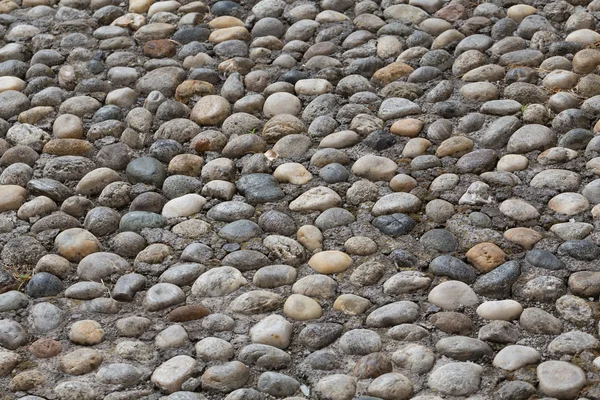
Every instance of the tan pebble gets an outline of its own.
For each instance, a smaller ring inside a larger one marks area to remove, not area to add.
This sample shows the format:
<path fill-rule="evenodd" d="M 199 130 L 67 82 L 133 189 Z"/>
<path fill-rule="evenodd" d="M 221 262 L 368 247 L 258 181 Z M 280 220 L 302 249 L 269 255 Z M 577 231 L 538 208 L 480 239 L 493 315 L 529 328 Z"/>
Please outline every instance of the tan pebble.
<path fill-rule="evenodd" d="M 390 132 L 400 136 L 415 137 L 419 135 L 423 128 L 423 122 L 417 119 L 413 118 L 406 118 L 394 122 L 390 128 Z"/>
<path fill-rule="evenodd" d="M 21 357 L 18 353 L 8 351 L 0 350 L 0 377 L 8 376 L 12 371 L 19 363 L 21 361 Z"/>
<path fill-rule="evenodd" d="M 519 23 L 527 16 L 535 14 L 537 10 L 535 7 L 525 4 L 518 4 L 508 8 L 507 13 L 507 17 L 513 20 L 518 23 Z"/>
<path fill-rule="evenodd" d="M 57 249 L 57 253 L 68 260 L 74 262 L 78 262 L 88 255 L 97 252 L 101 250 L 101 244 L 95 236 L 87 230 L 79 228 L 71 228 L 60 233 L 55 239 L 55 245 Z"/>
<path fill-rule="evenodd" d="M 436 156 L 441 158 L 446 156 L 459 157 L 471 151 L 473 147 L 473 141 L 467 137 L 461 136 L 453 136 L 443 141 L 438 147 L 436 151 Z"/>
<path fill-rule="evenodd" d="M 8 211 L 13 210 L 17 210 L 24 203 L 27 196 L 27 190 L 21 186 L 13 185 L 0 185 L 0 212 Z"/>
<path fill-rule="evenodd" d="M 202 96 L 213 95 L 215 92 L 214 86 L 208 82 L 197 80 L 186 80 L 179 85 L 176 89 L 176 100 L 181 102 L 186 103 L 194 96 Z"/>
<path fill-rule="evenodd" d="M 280 182 L 285 183 L 289 183 L 298 185 L 302 185 L 310 181 L 313 177 L 311 173 L 301 164 L 297 163 L 287 163 L 281 165 L 277 167 L 273 174 L 274 177 Z"/>
<path fill-rule="evenodd" d="M 212 65 L 216 61 L 212 57 L 205 53 L 198 53 L 197 55 L 191 56 L 186 57 L 183 62 L 183 67 L 187 69 L 199 68 L 208 65 Z"/>
<path fill-rule="evenodd" d="M 383 180 L 387 181 L 391 180 L 394 176 L 398 166 L 394 161 L 388 158 L 369 154 L 361 157 L 354 163 L 351 170 L 353 174 L 371 181 L 376 181 Z"/>
<path fill-rule="evenodd" d="M 215 18 L 208 23 L 209 27 L 213 29 L 222 29 L 234 27 L 244 27 L 244 22 L 237 18 L 230 16 L 220 16 Z"/>
<path fill-rule="evenodd" d="M 491 271 L 506 261 L 506 254 L 496 244 L 489 242 L 483 242 L 485 243 L 480 243 L 472 247 L 466 254 L 467 260 L 482 272 L 486 273 Z"/>
<path fill-rule="evenodd" d="M 457 30 L 453 29 L 449 29 L 439 34 L 435 39 L 431 47 L 432 50 L 441 49 L 447 46 L 453 42 L 462 40 L 465 36 Z"/>
<path fill-rule="evenodd" d="M 149 18 L 156 14 L 160 12 L 166 12 L 173 13 L 182 6 L 179 2 L 172 0 L 168 0 L 166 1 L 160 1 L 151 5 L 148 10 L 147 14 Z"/>
<path fill-rule="evenodd" d="M 422 138 L 411 138 L 406 144 L 402 152 L 402 156 L 408 158 L 414 158 L 421 155 L 425 154 L 428 148 L 432 146 L 432 144 L 429 140 Z"/>
<path fill-rule="evenodd" d="M 53 133 L 56 138 L 64 139 L 68 138 L 79 139 L 83 138 L 83 124 L 82 120 L 78 116 L 70 114 L 62 114 L 55 119 L 53 126 Z"/>
<path fill-rule="evenodd" d="M 112 25 L 126 28 L 130 28 L 131 30 L 136 31 L 140 28 L 146 24 L 146 18 L 142 15 L 134 13 L 129 13 L 114 20 L 111 24 Z"/>
<path fill-rule="evenodd" d="M 326 10 L 321 12 L 315 17 L 315 21 L 321 23 L 332 23 L 341 22 L 349 19 L 347 16 L 342 13 L 332 10 Z"/>
<path fill-rule="evenodd" d="M 574 55 L 572 63 L 574 72 L 580 74 L 588 74 L 594 71 L 599 64 L 600 66 L 600 51 L 596 49 L 590 48 L 581 50 Z"/>
<path fill-rule="evenodd" d="M 210 95 L 202 98 L 198 101 L 192 110 L 189 118 L 200 125 L 220 125 L 231 113 L 231 107 L 228 101 L 223 97 L 215 95 Z"/>
<path fill-rule="evenodd" d="M 334 310 L 343 312 L 344 314 L 351 315 L 359 315 L 364 313 L 371 307 L 371 303 L 368 299 L 352 294 L 341 294 L 335 301 L 333 305 Z"/>
<path fill-rule="evenodd" d="M 105 333 L 101 326 L 97 321 L 91 320 L 81 320 L 83 321 L 78 321 L 73 324 L 70 329 L 69 338 L 73 343 L 81 345 L 92 345 L 97 344 L 103 341 Z"/>
<path fill-rule="evenodd" d="M 159 243 L 155 243 L 148 246 L 137 255 L 135 259 L 135 263 L 140 262 L 152 264 L 156 264 L 160 263 L 168 256 L 172 254 L 172 249 L 168 246 L 164 244 Z"/>
<path fill-rule="evenodd" d="M 204 160 L 202 157 L 196 155 L 190 154 L 179 154 L 174 157 L 169 163 L 168 168 L 168 172 L 173 175 L 182 175 L 193 176 L 195 177 L 200 176 Z"/>
<path fill-rule="evenodd" d="M 532 249 L 535 244 L 540 241 L 543 237 L 540 233 L 532 229 L 528 228 L 520 227 L 508 229 L 504 234 L 504 238 L 511 242 L 519 245 L 528 250 Z"/>
<path fill-rule="evenodd" d="M 19 8 L 19 7 L 15 2 L 11 1 L 4 0 L 0 2 L 0 14 L 8 14 L 12 11 Z"/>
<path fill-rule="evenodd" d="M 333 250 L 319 252 L 312 256 L 308 263 L 310 267 L 318 273 L 327 274 L 332 274 L 342 272 L 346 270 L 351 266 L 353 261 L 351 257 L 341 251 Z"/>
<path fill-rule="evenodd" d="M 289 204 L 289 209 L 293 211 L 324 211 L 330 208 L 337 207 L 342 204 L 342 199 L 337 193 L 328 187 L 320 186 L 310 189 L 299 196 Z"/>
<path fill-rule="evenodd" d="M 84 155 L 88 153 L 93 150 L 93 145 L 86 140 L 78 139 L 54 139 L 45 144 L 43 149 L 43 153 L 59 156 L 75 155 L 77 156 Z"/>
<path fill-rule="evenodd" d="M 231 40 L 241 40 L 245 41 L 250 39 L 250 34 L 246 28 L 242 26 L 232 26 L 234 27 L 219 29 L 214 31 L 210 34 L 209 38 L 209 42 L 216 44 Z"/>
<path fill-rule="evenodd" d="M 35 107 L 23 112 L 19 114 L 18 119 L 19 122 L 29 124 L 35 124 L 54 111 L 53 107 L 45 106 L 38 106 L 40 107 Z"/>
<path fill-rule="evenodd" d="M 55 202 L 51 199 L 45 196 L 39 196 L 25 203 L 18 209 L 17 213 L 17 217 L 24 220 L 37 216 L 44 216 L 49 214 L 57 210 L 58 208 Z"/>
<path fill-rule="evenodd" d="M 592 208 L 591 212 L 594 219 L 600 219 L 600 204 L 597 204 Z"/>
<path fill-rule="evenodd" d="M 570 42 L 576 42 L 585 45 L 590 45 L 595 43 L 600 40 L 600 34 L 592 30 L 588 29 L 580 29 L 570 33 L 565 39 L 565 41 Z"/>
<path fill-rule="evenodd" d="M 361 236 L 355 236 L 357 237 L 352 237 L 347 240 L 344 245 L 345 250 L 350 254 L 364 256 L 372 254 L 377 251 L 377 244 L 371 239 L 367 237 Z"/>
<path fill-rule="evenodd" d="M 154 2 L 154 0 L 130 0 L 129 5 L 129 12 L 136 13 L 146 13 Z"/>
<path fill-rule="evenodd" d="M 10 76 L 2 76 L 0 79 L 0 93 L 8 90 L 21 91 L 26 88 L 26 82 L 16 77 Z"/>
<path fill-rule="evenodd" d="M 582 195 L 578 193 L 562 193 L 554 197 L 550 200 L 548 204 L 549 208 L 556 212 L 563 214 L 570 215 L 568 216 L 575 215 L 581 213 L 585 211 L 589 208 L 589 201 Z"/>
<path fill-rule="evenodd" d="M 74 350 L 70 353 L 66 354 L 61 358 L 59 366 L 62 371 L 70 375 L 82 375 L 91 372 L 100 366 L 103 360 L 102 352 L 92 349 L 82 348 Z"/>
<path fill-rule="evenodd" d="M 390 180 L 390 187 L 393 191 L 398 192 L 409 192 L 413 189 L 418 185 L 417 181 L 412 177 L 408 175 L 404 174 L 399 174 L 395 176 Z"/>
<path fill-rule="evenodd" d="M 396 61 L 378 70 L 374 73 L 372 77 L 372 81 L 381 86 L 384 86 L 400 78 L 413 72 L 415 70 L 408 65 L 400 61 Z"/>
<path fill-rule="evenodd" d="M 9 389 L 14 392 L 29 391 L 44 384 L 46 380 L 45 376 L 37 369 L 32 369 L 21 372 L 14 376 L 9 385 Z"/>
<path fill-rule="evenodd" d="M 288 317 L 298 321 L 302 321 L 320 318 L 322 315 L 323 311 L 320 305 L 316 301 L 309 297 L 299 294 L 291 294 L 285 302 L 283 308 L 284 314 Z"/>
<path fill-rule="evenodd" d="M 313 251 L 322 247 L 323 237 L 322 233 L 316 226 L 310 225 L 304 225 L 298 229 L 297 234 L 297 238 L 300 243 L 310 251 Z"/>
<path fill-rule="evenodd" d="M 497 170 L 501 171 L 510 172 L 520 171 L 526 169 L 528 165 L 528 160 L 525 156 L 517 154 L 508 154 L 502 157 L 501 157 L 497 164 Z"/>
<path fill-rule="evenodd" d="M 102 167 L 91 171 L 88 173 L 80 180 L 75 189 L 78 194 L 87 195 L 95 195 L 100 194 L 105 187 L 111 183 L 123 180 L 113 169 Z"/>

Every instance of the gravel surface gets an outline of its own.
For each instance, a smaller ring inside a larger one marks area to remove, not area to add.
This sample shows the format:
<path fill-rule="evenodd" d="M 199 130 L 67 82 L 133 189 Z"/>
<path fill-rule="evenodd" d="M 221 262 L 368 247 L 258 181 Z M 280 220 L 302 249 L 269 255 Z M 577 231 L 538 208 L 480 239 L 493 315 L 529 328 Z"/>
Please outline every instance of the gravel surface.
<path fill-rule="evenodd" d="M 441 400 L 600 399 L 600 341 L 598 337 L 600 282 L 600 146 L 600 32 L 600 0 L 539 1 L 395 0 L 252 0 L 247 2 L 171 0 L 1 0 L 0 9 L 0 399 L 4 400 L 302 400 Z"/>

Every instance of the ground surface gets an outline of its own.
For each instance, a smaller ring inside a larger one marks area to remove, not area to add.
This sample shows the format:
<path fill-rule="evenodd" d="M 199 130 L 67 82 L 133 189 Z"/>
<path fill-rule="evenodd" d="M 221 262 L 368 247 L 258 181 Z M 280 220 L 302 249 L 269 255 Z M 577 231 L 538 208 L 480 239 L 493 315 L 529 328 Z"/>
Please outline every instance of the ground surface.
<path fill-rule="evenodd" d="M 470 2 L 461 0 L 301 1 L 266 0 L 241 3 L 223 1 L 3 0 L 0 4 L 0 261 L 0 398 L 79 400 L 168 399 L 172 400 L 351 399 L 600 399 L 600 368 L 598 330 L 600 283 L 600 238 L 596 229 L 600 215 L 600 132 L 599 0 Z"/>

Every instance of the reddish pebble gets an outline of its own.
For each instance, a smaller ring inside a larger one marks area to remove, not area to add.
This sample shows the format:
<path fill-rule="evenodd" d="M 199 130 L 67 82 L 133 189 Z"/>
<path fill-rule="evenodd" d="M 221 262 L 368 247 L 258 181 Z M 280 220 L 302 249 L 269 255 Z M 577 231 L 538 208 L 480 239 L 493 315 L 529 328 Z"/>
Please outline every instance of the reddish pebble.
<path fill-rule="evenodd" d="M 157 40 L 152 40 L 146 43 L 143 48 L 143 53 L 147 56 L 153 58 L 160 58 L 171 57 L 175 55 L 176 51 L 176 45 L 172 41 L 165 39 L 161 39 Z"/>
<path fill-rule="evenodd" d="M 172 322 L 185 322 L 200 319 L 210 314 L 210 310 L 203 306 L 199 305 L 186 305 L 177 308 L 171 311 L 168 315 L 168 320 Z"/>
<path fill-rule="evenodd" d="M 40 358 L 50 358 L 56 356 L 62 352 L 62 344 L 56 340 L 44 338 L 40 338 L 29 346 L 29 350 L 35 357 Z"/>

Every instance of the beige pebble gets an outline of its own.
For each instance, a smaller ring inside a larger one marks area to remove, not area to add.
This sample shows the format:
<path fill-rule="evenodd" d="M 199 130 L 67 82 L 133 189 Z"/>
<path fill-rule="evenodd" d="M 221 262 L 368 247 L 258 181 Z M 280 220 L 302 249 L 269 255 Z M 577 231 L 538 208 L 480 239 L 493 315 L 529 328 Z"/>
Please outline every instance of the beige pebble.
<path fill-rule="evenodd" d="M 310 251 L 322 248 L 323 236 L 320 230 L 316 226 L 312 225 L 304 225 L 298 229 L 297 234 L 297 238 L 300 243 Z"/>
<path fill-rule="evenodd" d="M 532 229 L 523 227 L 512 228 L 505 231 L 503 235 L 505 239 L 509 241 L 519 245 L 528 250 L 532 249 L 535 244 L 540 241 L 543 237 L 540 233 Z"/>
<path fill-rule="evenodd" d="M 429 140 L 422 138 L 411 138 L 406 144 L 402 152 L 402 157 L 413 158 L 425 154 L 428 148 L 432 146 L 432 144 Z"/>
<path fill-rule="evenodd" d="M 417 180 L 410 176 L 405 174 L 399 174 L 395 176 L 390 180 L 390 187 L 393 191 L 398 192 L 409 192 L 417 186 L 418 184 Z"/>
<path fill-rule="evenodd" d="M 250 34 L 246 28 L 242 26 L 235 26 L 227 28 L 219 29 L 212 32 L 209 37 L 209 42 L 217 44 L 227 41 L 232 40 L 241 40 L 245 41 L 250 39 Z"/>
<path fill-rule="evenodd" d="M 8 211 L 13 210 L 18 210 L 25 201 L 27 194 L 27 190 L 21 186 L 15 185 L 0 185 L 0 212 Z"/>
<path fill-rule="evenodd" d="M 130 0 L 129 5 L 129 12 L 136 13 L 146 13 L 154 2 L 154 0 Z"/>
<path fill-rule="evenodd" d="M 333 305 L 334 310 L 343 312 L 344 314 L 351 315 L 359 315 L 364 313 L 371 307 L 371 303 L 368 299 L 352 294 L 341 294 L 335 301 Z"/>
<path fill-rule="evenodd" d="M 507 154 L 500 158 L 497 164 L 497 168 L 499 171 L 512 172 L 524 170 L 528 167 L 528 160 L 525 156 L 517 154 Z"/>
<path fill-rule="evenodd" d="M 548 203 L 549 208 L 556 212 L 563 214 L 570 215 L 575 215 L 583 212 L 589 209 L 589 202 L 582 194 L 577 193 L 565 192 L 567 193 L 562 193 L 552 198 Z"/>
<path fill-rule="evenodd" d="M 346 251 L 350 254 L 364 256 L 372 254 L 377 251 L 377 244 L 371 239 L 367 237 L 363 236 L 357 236 L 349 238 L 345 243 L 344 247 Z"/>
<path fill-rule="evenodd" d="M 518 23 L 519 23 L 527 16 L 535 14 L 537 10 L 535 7 L 525 4 L 518 4 L 508 8 L 507 13 L 507 17 L 513 20 Z"/>
<path fill-rule="evenodd" d="M 273 175 L 279 182 L 284 183 L 289 183 L 297 185 L 301 185 L 305 184 L 310 181 L 313 177 L 311 173 L 301 164 L 297 163 L 285 163 L 277 167 L 273 174 Z"/>
<path fill-rule="evenodd" d="M 398 165 L 392 160 L 388 158 L 369 154 L 361 157 L 356 161 L 352 167 L 352 173 L 360 177 L 373 181 L 383 180 L 388 181 L 394 177 Z"/>
<path fill-rule="evenodd" d="M 600 34 L 590 29 L 580 29 L 570 33 L 565 39 L 565 41 L 570 42 L 576 42 L 585 45 L 590 45 L 595 43 L 600 40 Z"/>
<path fill-rule="evenodd" d="M 501 300 L 497 301 L 488 301 L 481 304 L 476 311 L 480 317 L 489 320 L 501 320 L 510 321 L 519 318 L 523 310 L 521 304 L 514 300 Z"/>
<path fill-rule="evenodd" d="M 342 198 L 334 191 L 328 187 L 321 186 L 312 188 L 305 192 L 299 196 L 288 205 L 291 211 L 324 211 L 330 208 L 340 206 L 342 203 Z"/>
<path fill-rule="evenodd" d="M 299 294 L 291 294 L 284 303 L 283 310 L 284 314 L 288 317 L 298 321 L 302 321 L 320 318 L 323 313 L 321 306 L 316 301 L 309 297 Z"/>
<path fill-rule="evenodd" d="M 94 345 L 99 343 L 103 341 L 105 333 L 101 326 L 97 321 L 91 320 L 82 320 L 74 323 L 71 327 L 69 334 L 69 338 L 73 343 L 81 345 Z"/>
<path fill-rule="evenodd" d="M 308 265 L 317 272 L 323 274 L 332 274 L 342 272 L 346 270 L 351 266 L 353 261 L 352 258 L 343 252 L 335 250 L 330 250 L 328 251 L 322 251 L 313 255 L 308 262 Z"/>
<path fill-rule="evenodd" d="M 473 141 L 467 137 L 461 136 L 453 136 L 443 141 L 438 147 L 436 151 L 436 156 L 441 158 L 446 156 L 459 157 L 471 151 L 473 147 Z"/>
<path fill-rule="evenodd" d="M 417 119 L 413 118 L 405 118 L 397 121 L 393 123 L 390 129 L 390 132 L 400 136 L 415 137 L 419 135 L 423 128 L 423 122 Z"/>
<path fill-rule="evenodd" d="M 8 90 L 21 91 L 26 88 L 26 82 L 19 78 L 12 76 L 2 76 L 0 79 L 0 93 Z"/>
<path fill-rule="evenodd" d="M 211 20 L 208 24 L 210 28 L 217 29 L 221 29 L 235 27 L 237 26 L 242 27 L 244 26 L 244 22 L 237 18 L 230 16 L 220 16 Z"/>

